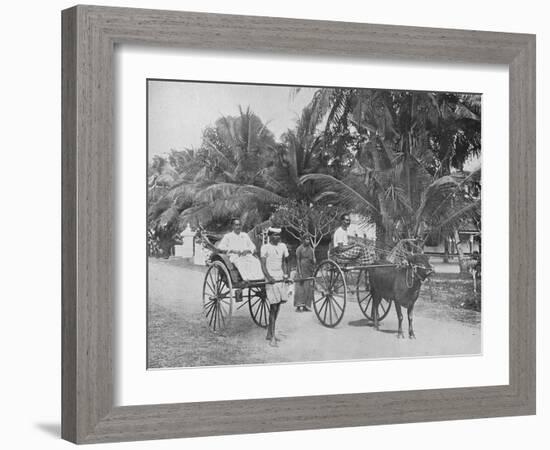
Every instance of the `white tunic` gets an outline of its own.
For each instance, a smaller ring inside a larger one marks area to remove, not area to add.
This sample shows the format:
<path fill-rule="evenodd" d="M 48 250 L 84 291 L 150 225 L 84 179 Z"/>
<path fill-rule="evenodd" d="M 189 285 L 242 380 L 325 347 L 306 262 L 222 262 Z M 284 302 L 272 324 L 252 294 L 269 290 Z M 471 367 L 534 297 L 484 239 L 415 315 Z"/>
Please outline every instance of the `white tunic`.
<path fill-rule="evenodd" d="M 247 233 L 241 232 L 238 234 L 231 232 L 223 236 L 217 247 L 221 250 L 227 251 L 231 262 L 236 266 L 241 276 L 245 280 L 260 280 L 264 278 L 263 271 L 262 272 L 260 261 L 251 254 L 240 256 L 235 252 L 250 251 L 255 253 L 256 247 L 250 238 Z"/>
<path fill-rule="evenodd" d="M 276 246 L 270 243 L 264 244 L 261 248 L 261 257 L 266 259 L 266 268 L 268 272 L 274 279 L 278 281 L 282 279 L 284 274 L 282 267 L 282 263 L 283 257 L 289 257 L 288 247 L 283 243 L 279 242 Z M 269 304 L 275 304 L 287 301 L 288 293 L 288 286 L 284 283 L 281 282 L 273 284 L 266 284 L 266 290 L 267 300 Z"/>
<path fill-rule="evenodd" d="M 217 247 L 221 250 L 227 251 L 229 255 L 232 262 L 239 257 L 236 253 L 230 253 L 233 252 L 240 252 L 248 250 L 255 253 L 256 248 L 254 244 L 247 233 L 241 232 L 238 234 L 232 231 L 232 232 L 225 234 Z"/>
<path fill-rule="evenodd" d="M 284 274 L 282 267 L 282 263 L 283 257 L 288 257 L 289 253 L 286 244 L 279 242 L 276 246 L 270 243 L 264 244 L 261 248 L 261 257 L 266 259 L 266 268 L 269 274 L 274 278 L 281 279 Z"/>
<path fill-rule="evenodd" d="M 333 245 L 336 249 L 341 242 L 344 245 L 348 245 L 349 240 L 348 236 L 352 235 L 349 231 L 349 227 L 346 231 L 342 227 L 338 227 L 334 233 L 333 238 Z"/>

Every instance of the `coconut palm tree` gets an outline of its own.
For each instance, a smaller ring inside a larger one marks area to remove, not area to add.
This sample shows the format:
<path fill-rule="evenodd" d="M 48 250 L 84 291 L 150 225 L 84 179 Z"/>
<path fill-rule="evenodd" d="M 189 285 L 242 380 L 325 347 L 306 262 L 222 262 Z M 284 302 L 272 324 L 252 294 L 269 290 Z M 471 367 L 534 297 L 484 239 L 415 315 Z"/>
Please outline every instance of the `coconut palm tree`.
<path fill-rule="evenodd" d="M 155 202 L 162 197 L 173 184 L 177 180 L 178 174 L 168 161 L 166 157 L 158 155 L 154 155 L 150 164 L 149 164 L 147 173 L 148 179 L 148 202 Z"/>
<path fill-rule="evenodd" d="M 308 173 L 327 172 L 324 135 L 320 129 L 321 124 L 324 119 L 321 104 L 327 100 L 324 91 L 320 90 L 314 96 L 309 104 L 305 106 L 297 119 L 295 127 L 286 131 L 281 137 L 281 143 L 274 148 L 275 161 L 262 172 L 267 187 L 285 198 L 301 201 L 310 200 L 311 194 L 306 186 L 300 183 L 300 177 Z"/>
<path fill-rule="evenodd" d="M 276 202 L 279 198 L 270 188 L 269 183 L 273 182 L 265 172 L 265 168 L 273 164 L 276 143 L 273 135 L 262 121 L 248 108 L 244 110 L 239 107 L 239 115 L 235 117 L 223 116 L 212 126 L 205 129 L 201 146 L 198 150 L 177 156 L 182 168 L 178 182 L 150 208 L 149 219 L 161 223 L 171 224 L 176 221 L 181 228 L 188 223 L 208 225 L 223 228 L 232 216 L 239 216 L 245 227 L 266 217 L 269 203 Z"/>
<path fill-rule="evenodd" d="M 328 175 L 308 175 L 302 178 L 302 182 L 314 182 L 322 193 L 321 197 L 339 196 L 341 201 L 360 210 L 371 220 L 377 224 L 377 241 L 379 246 L 390 246 L 398 239 L 405 237 L 417 237 L 429 227 L 446 233 L 451 224 L 455 225 L 467 215 L 479 209 L 479 201 L 473 200 L 455 210 L 460 198 L 459 193 L 461 184 L 458 175 L 450 175 L 449 164 L 453 161 L 462 165 L 469 154 L 479 153 L 479 115 L 469 108 L 464 98 L 447 94 L 356 89 L 345 89 L 327 94 L 330 100 L 324 107 L 328 116 L 325 132 L 331 140 L 346 135 L 355 147 L 354 159 L 341 179 Z M 445 193 L 450 188 L 454 194 L 445 198 L 445 203 L 438 211 L 442 213 L 438 221 L 430 221 L 426 212 L 436 199 Z"/>
<path fill-rule="evenodd" d="M 302 177 L 302 183 L 313 182 L 321 193 L 319 199 L 335 201 L 340 206 L 359 213 L 376 224 L 377 236 L 377 247 L 382 250 L 390 250 L 399 240 L 406 239 L 418 240 L 423 244 L 430 236 L 452 236 L 463 222 L 471 219 L 479 221 L 481 204 L 480 199 L 472 196 L 464 189 L 466 182 L 478 172 L 466 176 L 458 173 L 436 178 L 422 190 L 420 205 L 415 209 L 399 198 L 404 195 L 402 188 L 392 186 L 384 191 L 380 190 L 374 196 L 369 186 L 353 176 L 341 181 L 327 174 L 310 174 Z"/>

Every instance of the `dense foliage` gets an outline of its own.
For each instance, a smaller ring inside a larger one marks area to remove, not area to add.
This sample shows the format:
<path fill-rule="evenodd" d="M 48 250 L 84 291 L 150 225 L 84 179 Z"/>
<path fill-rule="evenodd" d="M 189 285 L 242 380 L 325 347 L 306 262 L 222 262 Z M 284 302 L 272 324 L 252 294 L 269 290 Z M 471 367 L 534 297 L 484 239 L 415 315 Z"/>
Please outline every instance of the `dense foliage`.
<path fill-rule="evenodd" d="M 240 108 L 237 116 L 221 117 L 203 131 L 202 143 L 198 149 L 172 150 L 167 157 L 154 156 L 148 168 L 149 185 L 148 218 L 151 228 L 184 228 L 188 222 L 194 227 L 199 224 L 214 231 L 228 229 L 230 217 L 240 217 L 246 231 L 274 216 L 293 232 L 300 233 L 307 229 L 317 243 L 319 225 L 314 227 L 311 221 L 327 217 L 327 204 L 358 213 L 367 221 L 376 224 L 378 246 L 390 247 L 400 239 L 437 240 L 447 236 L 455 236 L 458 229 L 465 224 L 480 226 L 480 170 L 464 171 L 464 165 L 481 154 L 480 95 L 443 93 L 334 88 L 318 90 L 297 119 L 295 126 L 277 139 L 262 120 L 251 111 Z M 308 225 L 300 228 L 296 214 L 303 215 Z"/>

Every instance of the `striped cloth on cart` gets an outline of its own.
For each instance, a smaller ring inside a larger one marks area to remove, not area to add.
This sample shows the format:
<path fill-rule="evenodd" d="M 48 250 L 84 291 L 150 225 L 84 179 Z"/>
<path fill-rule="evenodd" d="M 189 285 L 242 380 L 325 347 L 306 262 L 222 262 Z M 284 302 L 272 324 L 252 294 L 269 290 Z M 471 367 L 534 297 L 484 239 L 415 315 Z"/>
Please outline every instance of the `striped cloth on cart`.
<path fill-rule="evenodd" d="M 363 266 L 365 265 L 374 264 L 376 257 L 375 252 L 373 248 L 366 247 L 356 244 L 351 248 L 342 252 L 337 253 L 333 250 L 331 253 L 331 257 L 339 264 L 351 264 Z"/>

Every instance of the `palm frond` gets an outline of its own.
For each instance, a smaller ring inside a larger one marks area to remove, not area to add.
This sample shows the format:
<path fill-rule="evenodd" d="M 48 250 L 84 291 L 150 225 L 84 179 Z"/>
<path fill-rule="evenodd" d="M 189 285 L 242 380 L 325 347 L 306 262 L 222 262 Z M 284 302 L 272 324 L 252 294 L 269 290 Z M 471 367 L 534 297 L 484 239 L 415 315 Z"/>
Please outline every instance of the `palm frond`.
<path fill-rule="evenodd" d="M 257 204 L 257 199 L 250 195 L 234 195 L 216 199 L 213 201 L 200 203 L 181 212 L 178 219 L 180 225 L 187 223 L 206 225 L 214 221 L 222 222 L 226 222 L 233 217 L 239 217 L 243 221 L 243 225 L 250 225 L 250 222 L 261 217 Z"/>
<path fill-rule="evenodd" d="M 396 199 L 399 203 L 409 214 L 413 212 L 413 209 L 409 199 L 403 188 L 397 187 L 395 190 Z"/>
<path fill-rule="evenodd" d="M 458 210 L 450 209 L 448 213 L 439 219 L 436 223 L 432 223 L 429 230 L 433 233 L 440 232 L 444 230 L 450 230 L 459 229 L 460 225 L 467 219 L 478 220 L 480 216 L 481 200 L 477 200 L 467 203 Z"/>
<path fill-rule="evenodd" d="M 425 217 L 433 216 L 442 206 L 445 202 L 449 201 L 460 185 L 453 176 L 444 176 L 437 179 L 424 190 L 421 197 L 421 203 L 416 213 L 416 222 L 418 223 Z"/>
<path fill-rule="evenodd" d="M 282 197 L 265 188 L 252 185 L 246 185 L 230 183 L 217 183 L 206 187 L 198 192 L 195 197 L 197 202 L 202 203 L 206 203 L 213 202 L 219 199 L 228 198 L 238 196 L 253 195 L 261 201 L 275 203 L 282 201 Z"/>
<path fill-rule="evenodd" d="M 259 179 L 266 188 L 273 193 L 277 192 L 281 192 L 285 191 L 285 186 L 269 173 L 269 169 L 267 168 L 262 169 L 256 174 L 255 179 Z"/>
<path fill-rule="evenodd" d="M 336 200 L 338 200 L 338 193 L 334 191 L 326 191 L 316 195 L 312 200 L 316 203 L 320 203 L 326 201 L 330 201 L 331 199 Z"/>
<path fill-rule="evenodd" d="M 277 194 L 267 189 L 258 186 L 250 185 L 243 185 L 239 191 L 239 193 L 247 193 L 252 195 L 260 201 L 267 203 L 279 203 L 285 200 L 284 197 Z"/>
<path fill-rule="evenodd" d="M 463 185 L 469 181 L 477 179 L 482 168 L 478 168 L 465 177 L 461 174 L 450 175 L 441 177 L 437 179 L 424 190 L 422 197 L 421 204 L 417 211 L 417 221 L 422 218 L 420 217 L 434 215 L 441 209 L 448 206 L 448 203 Z"/>
<path fill-rule="evenodd" d="M 228 171 L 223 171 L 220 175 L 224 182 L 233 183 L 238 183 L 238 179 L 236 175 L 235 174 Z"/>
<path fill-rule="evenodd" d="M 479 121 L 481 120 L 480 116 L 467 107 L 464 103 L 458 102 L 456 106 L 454 113 L 457 119 L 468 119 L 472 120 Z"/>
<path fill-rule="evenodd" d="M 457 97 L 459 97 L 460 101 L 465 105 L 474 113 L 479 116 L 481 116 L 481 94 L 461 94 Z"/>
<path fill-rule="evenodd" d="M 179 211 L 192 205 L 196 195 L 200 189 L 204 188 L 204 184 L 191 183 L 187 182 L 181 182 L 173 186 L 160 198 L 148 206 L 148 221 L 156 221 L 163 213 L 171 208 L 173 208 L 179 212 Z"/>
<path fill-rule="evenodd" d="M 325 134 L 330 134 L 338 129 L 346 126 L 347 114 L 350 110 L 350 106 L 348 93 L 343 89 L 334 89 L 333 95 L 331 97 L 331 101 L 332 105 L 328 114 L 325 130 Z"/>
<path fill-rule="evenodd" d="M 371 214 L 380 214 L 379 210 L 360 193 L 342 181 L 335 178 L 329 175 L 323 174 L 310 174 L 300 177 L 300 183 L 303 184 L 309 182 L 315 183 L 317 187 L 323 190 L 328 190 L 336 192 L 339 194 L 341 203 L 345 206 L 354 210 L 358 209 L 363 211 L 367 211 Z"/>
<path fill-rule="evenodd" d="M 207 178 L 208 168 L 206 167 L 202 167 L 195 175 L 192 182 L 197 183 Z"/>
<path fill-rule="evenodd" d="M 173 206 L 171 206 L 171 207 L 165 210 L 156 220 L 157 225 L 162 227 L 166 227 L 172 225 L 177 218 L 179 214 L 178 209 Z"/>
<path fill-rule="evenodd" d="M 223 133 L 226 136 L 222 136 L 224 141 L 230 148 L 233 153 L 234 157 L 237 158 L 238 154 L 235 147 L 235 143 L 238 142 L 238 138 L 234 128 L 234 120 L 226 116 L 222 116 L 218 121 L 223 127 Z"/>
<path fill-rule="evenodd" d="M 203 140 L 204 144 L 206 144 L 208 149 L 209 150 L 215 155 L 223 160 L 227 165 L 227 166 L 230 170 L 234 170 L 235 168 L 235 162 L 233 161 L 219 149 L 217 147 L 211 140 L 205 137 Z"/>
<path fill-rule="evenodd" d="M 178 218 L 178 223 L 180 228 L 188 223 L 195 227 L 201 225 L 201 226 L 208 223 L 212 222 L 213 214 L 211 208 L 209 208 L 209 205 L 201 204 L 202 205 L 197 205 L 187 209 L 181 212 Z"/>
<path fill-rule="evenodd" d="M 448 177 L 453 177 L 456 183 L 456 186 L 454 191 L 448 193 L 447 197 L 444 198 L 439 204 L 433 213 L 435 214 L 440 209 L 447 206 L 446 204 L 453 196 L 453 195 L 467 183 L 474 180 L 479 179 L 481 171 L 481 167 L 479 167 L 471 172 L 466 176 L 462 173 L 457 173 Z M 446 176 L 442 178 L 447 178 Z"/>
<path fill-rule="evenodd" d="M 153 204 L 148 206 L 148 221 L 155 221 L 161 214 L 172 206 L 172 199 L 168 198 L 165 195 Z"/>

